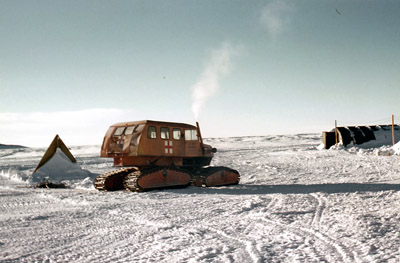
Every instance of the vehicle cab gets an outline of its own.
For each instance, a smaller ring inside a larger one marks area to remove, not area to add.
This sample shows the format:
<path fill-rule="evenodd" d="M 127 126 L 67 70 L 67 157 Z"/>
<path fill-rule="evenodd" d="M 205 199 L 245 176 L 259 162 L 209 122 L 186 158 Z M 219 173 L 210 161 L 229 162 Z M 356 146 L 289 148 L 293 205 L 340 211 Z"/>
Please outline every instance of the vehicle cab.
<path fill-rule="evenodd" d="M 127 122 L 114 124 L 108 130 L 104 138 L 100 156 L 103 157 L 110 157 L 114 158 L 114 165 L 119 166 L 168 166 L 172 165 L 179 166 L 203 166 L 209 164 L 215 151 L 211 146 L 203 144 L 199 127 L 188 124 L 147 120 L 143 121 Z"/>

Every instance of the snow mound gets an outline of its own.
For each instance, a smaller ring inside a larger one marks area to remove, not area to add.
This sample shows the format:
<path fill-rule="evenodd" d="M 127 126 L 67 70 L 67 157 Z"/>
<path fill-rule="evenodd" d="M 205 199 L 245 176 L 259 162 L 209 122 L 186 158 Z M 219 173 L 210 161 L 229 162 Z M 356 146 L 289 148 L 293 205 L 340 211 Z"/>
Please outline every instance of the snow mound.
<path fill-rule="evenodd" d="M 32 175 L 32 182 L 39 182 L 44 180 L 55 181 L 70 180 L 83 179 L 91 176 L 93 174 L 88 171 L 81 168 L 78 163 L 74 163 L 64 154 L 60 148 L 57 148 L 56 153 L 37 171 Z"/>
<path fill-rule="evenodd" d="M 394 154 L 399 155 L 400 155 L 400 142 L 396 143 L 393 147 L 392 145 L 392 149 L 394 152 Z"/>

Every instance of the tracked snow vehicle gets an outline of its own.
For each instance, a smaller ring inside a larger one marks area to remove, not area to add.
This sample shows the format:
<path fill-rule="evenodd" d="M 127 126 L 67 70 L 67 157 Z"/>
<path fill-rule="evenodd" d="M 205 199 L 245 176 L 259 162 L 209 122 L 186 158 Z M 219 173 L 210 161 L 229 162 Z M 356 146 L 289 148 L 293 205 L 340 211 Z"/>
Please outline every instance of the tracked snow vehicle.
<path fill-rule="evenodd" d="M 209 166 L 216 150 L 209 145 L 203 143 L 198 123 L 194 126 L 187 124 L 146 120 L 141 121 L 118 123 L 111 126 L 108 130 L 104 138 L 101 150 L 100 157 L 114 158 L 114 166 L 122 168 L 101 175 L 96 178 L 94 183 L 96 190 L 111 191 L 126 189 L 132 191 L 146 191 L 156 189 L 178 187 L 185 187 L 191 184 L 202 187 L 219 186 L 238 184 L 240 177 L 238 171 L 222 166 L 215 167 Z"/>

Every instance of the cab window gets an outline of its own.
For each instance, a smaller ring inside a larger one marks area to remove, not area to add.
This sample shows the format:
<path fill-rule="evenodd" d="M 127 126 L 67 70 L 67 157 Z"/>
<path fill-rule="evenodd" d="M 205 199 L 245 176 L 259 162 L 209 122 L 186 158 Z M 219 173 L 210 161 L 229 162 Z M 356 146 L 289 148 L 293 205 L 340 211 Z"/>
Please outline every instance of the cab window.
<path fill-rule="evenodd" d="M 125 129 L 125 127 L 119 127 L 115 130 L 114 135 L 115 136 L 121 136 L 123 133 Z"/>
<path fill-rule="evenodd" d="M 192 130 L 192 140 L 198 140 L 197 130 Z"/>
<path fill-rule="evenodd" d="M 143 130 L 145 126 L 144 124 L 139 124 L 138 126 L 137 124 L 135 131 L 134 132 L 142 133 Z"/>
<path fill-rule="evenodd" d="M 181 138 L 181 130 L 177 128 L 173 128 L 173 139 L 178 140 L 182 139 Z"/>
<path fill-rule="evenodd" d="M 158 137 L 157 136 L 156 127 L 152 126 L 149 126 L 148 129 L 148 138 L 149 138 L 153 139 Z"/>
<path fill-rule="evenodd" d="M 136 130 L 137 126 L 130 126 L 128 127 L 127 127 L 124 133 L 126 135 L 132 135 Z"/>
<path fill-rule="evenodd" d="M 161 139 L 169 139 L 169 128 L 165 127 L 161 127 Z"/>
<path fill-rule="evenodd" d="M 198 140 L 197 134 L 197 130 L 185 130 L 185 140 L 189 140 L 187 141 L 194 140 Z"/>

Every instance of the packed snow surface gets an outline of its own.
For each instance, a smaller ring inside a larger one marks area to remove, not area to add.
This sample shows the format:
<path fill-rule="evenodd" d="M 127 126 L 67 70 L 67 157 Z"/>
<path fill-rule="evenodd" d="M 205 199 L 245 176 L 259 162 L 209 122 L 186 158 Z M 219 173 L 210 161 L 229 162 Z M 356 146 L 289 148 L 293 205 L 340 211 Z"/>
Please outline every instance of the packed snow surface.
<path fill-rule="evenodd" d="M 92 187 L 94 177 L 101 173 L 112 170 L 112 160 L 98 158 L 100 146 L 72 147 L 71 152 L 76 158 L 81 168 L 92 172 L 86 178 L 63 178 L 69 189 L 37 189 L 28 187 L 32 182 L 32 173 L 46 149 L 0 149 L 0 262 L 353 262 L 400 262 L 400 156 L 395 154 L 396 148 L 384 147 L 374 149 L 337 147 L 330 150 L 317 150 L 322 138 L 318 135 L 304 134 L 291 136 L 244 137 L 237 138 L 207 139 L 207 143 L 219 149 L 211 164 L 227 166 L 238 170 L 241 174 L 240 185 L 217 188 L 199 188 L 193 187 L 137 193 L 123 191 L 113 192 L 99 192 Z"/>

